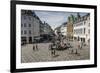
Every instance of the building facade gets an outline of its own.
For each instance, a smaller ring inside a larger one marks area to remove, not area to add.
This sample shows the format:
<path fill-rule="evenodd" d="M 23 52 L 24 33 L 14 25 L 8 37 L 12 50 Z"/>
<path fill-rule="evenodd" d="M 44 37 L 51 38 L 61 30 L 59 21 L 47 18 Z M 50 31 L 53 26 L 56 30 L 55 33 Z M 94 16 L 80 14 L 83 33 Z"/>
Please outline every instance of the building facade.
<path fill-rule="evenodd" d="M 90 40 L 90 15 L 88 14 L 86 15 L 81 17 L 77 17 L 77 20 L 75 21 L 73 25 L 74 37 L 73 39 L 76 40 L 83 42 L 86 42 L 84 43 L 89 44 Z"/>
<path fill-rule="evenodd" d="M 40 30 L 40 35 L 43 39 L 41 40 L 46 41 L 47 41 L 51 40 L 54 34 L 54 32 L 51 27 L 48 23 L 45 22 L 39 26 L 41 27 Z"/>
<path fill-rule="evenodd" d="M 66 37 L 67 35 L 67 22 L 66 22 L 62 24 L 60 28 L 60 31 L 62 35 Z"/>
<path fill-rule="evenodd" d="M 21 42 L 24 43 L 33 43 L 34 41 L 34 37 L 36 36 L 40 36 L 40 29 L 39 31 L 40 27 L 39 29 L 40 25 L 39 21 L 41 21 L 39 19 L 33 11 L 29 10 L 21 10 Z"/>
<path fill-rule="evenodd" d="M 69 16 L 68 18 L 67 29 L 66 27 L 67 31 L 67 39 L 69 40 L 73 40 L 73 15 Z"/>

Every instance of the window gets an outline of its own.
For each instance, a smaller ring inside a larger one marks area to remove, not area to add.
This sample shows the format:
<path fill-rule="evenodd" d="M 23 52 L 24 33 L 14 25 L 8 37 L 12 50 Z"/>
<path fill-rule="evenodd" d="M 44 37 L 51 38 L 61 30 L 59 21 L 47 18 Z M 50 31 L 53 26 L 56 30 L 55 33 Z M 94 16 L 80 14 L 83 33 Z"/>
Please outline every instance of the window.
<path fill-rule="evenodd" d="M 31 27 L 31 24 L 29 24 L 29 27 Z"/>
<path fill-rule="evenodd" d="M 23 27 L 23 24 L 21 24 L 21 27 Z"/>
<path fill-rule="evenodd" d="M 84 26 L 86 23 L 86 21 L 84 21 Z"/>
<path fill-rule="evenodd" d="M 24 23 L 24 27 L 27 27 L 26 23 Z"/>
<path fill-rule="evenodd" d="M 23 34 L 23 30 L 22 29 L 21 34 Z"/>
<path fill-rule="evenodd" d="M 26 18 L 26 16 L 24 16 L 24 21 Z"/>
<path fill-rule="evenodd" d="M 30 22 L 31 21 L 31 17 L 29 17 Z"/>
<path fill-rule="evenodd" d="M 85 33 L 85 27 L 84 29 L 84 35 Z"/>
<path fill-rule="evenodd" d="M 88 30 L 88 34 L 90 34 L 90 30 Z"/>
<path fill-rule="evenodd" d="M 29 30 L 29 34 L 31 34 L 31 30 Z"/>
<path fill-rule="evenodd" d="M 24 34 L 27 34 L 27 31 L 25 29 Z"/>
<path fill-rule="evenodd" d="M 90 21 L 88 25 L 89 27 L 90 25 Z"/>

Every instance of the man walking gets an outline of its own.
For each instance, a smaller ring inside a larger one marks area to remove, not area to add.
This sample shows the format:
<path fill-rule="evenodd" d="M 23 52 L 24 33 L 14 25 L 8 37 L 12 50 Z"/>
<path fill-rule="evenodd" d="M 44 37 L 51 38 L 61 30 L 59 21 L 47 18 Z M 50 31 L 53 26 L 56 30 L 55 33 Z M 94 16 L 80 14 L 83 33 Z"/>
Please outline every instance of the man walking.
<path fill-rule="evenodd" d="M 33 51 L 38 50 L 38 45 L 37 44 L 33 44 L 33 50 L 35 50 Z"/>
<path fill-rule="evenodd" d="M 35 49 L 35 47 L 33 43 L 33 52 Z"/>
<path fill-rule="evenodd" d="M 57 48 L 55 43 L 52 43 L 51 46 L 51 55 L 54 56 L 55 56 L 56 51 L 56 47 Z"/>
<path fill-rule="evenodd" d="M 35 47 L 36 49 L 37 51 L 38 49 L 38 45 L 37 43 Z"/>

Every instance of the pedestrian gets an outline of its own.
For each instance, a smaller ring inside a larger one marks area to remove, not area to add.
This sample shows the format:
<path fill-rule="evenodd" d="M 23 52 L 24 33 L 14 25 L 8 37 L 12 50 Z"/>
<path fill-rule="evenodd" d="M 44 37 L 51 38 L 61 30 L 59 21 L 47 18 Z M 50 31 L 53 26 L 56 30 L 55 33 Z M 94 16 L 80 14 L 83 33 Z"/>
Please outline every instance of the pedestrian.
<path fill-rule="evenodd" d="M 37 43 L 35 47 L 36 49 L 37 51 L 38 49 L 38 45 Z"/>
<path fill-rule="evenodd" d="M 78 54 L 78 51 L 77 48 L 75 54 Z"/>
<path fill-rule="evenodd" d="M 75 53 L 74 52 L 73 48 L 71 51 L 71 54 Z"/>
<path fill-rule="evenodd" d="M 55 43 L 54 43 L 52 44 L 51 45 L 51 55 L 54 56 L 55 56 L 56 51 L 56 47 L 57 48 Z"/>
<path fill-rule="evenodd" d="M 33 50 L 35 50 L 35 46 L 33 44 Z"/>
<path fill-rule="evenodd" d="M 80 49 L 82 49 L 82 41 L 80 44 Z"/>
<path fill-rule="evenodd" d="M 78 44 L 78 49 L 80 49 L 80 44 Z"/>
<path fill-rule="evenodd" d="M 57 47 L 55 43 L 53 45 L 53 54 L 55 57 L 56 49 Z"/>
<path fill-rule="evenodd" d="M 51 54 L 52 57 L 53 55 L 53 46 L 52 48 L 53 44 L 53 42 L 50 46 Z"/>
<path fill-rule="evenodd" d="M 81 42 L 81 50 L 83 46 L 83 42 Z"/>
<path fill-rule="evenodd" d="M 80 42 L 79 44 L 79 46 L 80 44 L 79 49 L 82 49 L 83 43 L 84 42 Z"/>
<path fill-rule="evenodd" d="M 79 50 L 80 49 L 82 49 L 82 44 L 83 44 L 81 40 L 79 44 L 80 44 Z"/>

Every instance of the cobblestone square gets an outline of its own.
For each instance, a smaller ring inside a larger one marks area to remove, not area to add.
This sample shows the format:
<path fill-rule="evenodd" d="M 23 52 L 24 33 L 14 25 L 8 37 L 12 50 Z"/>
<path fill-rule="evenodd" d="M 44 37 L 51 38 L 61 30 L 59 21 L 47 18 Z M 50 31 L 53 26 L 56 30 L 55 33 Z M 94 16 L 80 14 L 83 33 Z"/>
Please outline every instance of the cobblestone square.
<path fill-rule="evenodd" d="M 27 44 L 21 47 L 21 62 L 23 63 L 38 62 L 54 61 L 64 61 L 79 60 L 86 60 L 90 58 L 90 50 L 89 46 L 85 46 L 81 49 L 78 49 L 77 53 L 78 51 L 78 54 L 72 53 L 71 54 L 72 50 L 73 49 L 74 53 L 75 52 L 77 48 L 74 46 L 76 46 L 76 42 L 70 42 L 73 46 L 73 48 L 66 49 L 67 50 L 59 50 L 61 51 L 57 50 L 56 51 L 55 56 L 52 56 L 51 54 L 51 50 L 49 48 L 49 44 L 52 44 L 50 43 L 40 43 L 36 44 L 38 45 L 38 50 L 33 50 L 33 44 Z"/>

